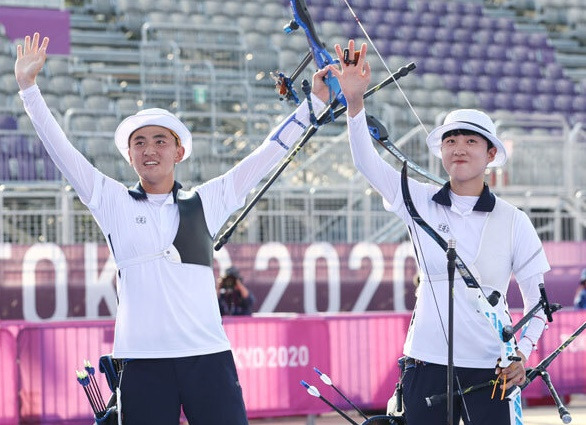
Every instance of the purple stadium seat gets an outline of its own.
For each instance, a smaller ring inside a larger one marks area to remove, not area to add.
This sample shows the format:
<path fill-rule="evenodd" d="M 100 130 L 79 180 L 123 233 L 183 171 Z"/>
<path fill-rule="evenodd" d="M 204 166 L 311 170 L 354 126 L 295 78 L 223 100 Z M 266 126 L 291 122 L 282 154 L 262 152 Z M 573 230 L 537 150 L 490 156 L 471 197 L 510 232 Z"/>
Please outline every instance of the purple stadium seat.
<path fill-rule="evenodd" d="M 421 13 L 419 16 L 419 21 L 421 26 L 435 27 L 439 27 L 440 23 L 440 16 L 435 13 Z"/>
<path fill-rule="evenodd" d="M 469 57 L 472 59 L 481 59 L 486 58 L 488 57 L 487 52 L 487 46 L 478 44 L 471 44 L 469 47 Z"/>
<path fill-rule="evenodd" d="M 430 1 L 425 3 L 427 3 L 427 9 L 428 11 L 436 14 L 439 16 L 445 15 L 447 12 L 447 8 L 446 3 L 448 2 L 438 1 Z"/>
<path fill-rule="evenodd" d="M 520 64 L 519 64 L 515 62 L 509 62 L 505 61 L 502 66 L 502 71 L 504 76 L 509 76 L 520 77 L 522 74 Z"/>
<path fill-rule="evenodd" d="M 518 80 L 516 77 L 504 76 L 497 81 L 497 87 L 499 92 L 508 93 L 513 93 L 517 91 Z"/>
<path fill-rule="evenodd" d="M 379 25 L 374 28 L 372 32 L 372 36 L 377 39 L 389 41 L 398 38 L 397 35 L 398 30 L 392 26 L 386 25 Z M 347 25 L 357 28 L 357 25 L 352 23 Z"/>
<path fill-rule="evenodd" d="M 477 83 L 477 77 L 475 76 L 463 75 L 459 77 L 459 86 L 460 90 L 473 91 L 477 91 L 478 88 Z"/>
<path fill-rule="evenodd" d="M 391 54 L 397 56 L 407 56 L 409 52 L 409 43 L 403 40 L 397 39 L 399 40 L 391 40 L 390 42 L 383 44 L 383 50 L 386 50 L 387 52 L 385 55 Z"/>
<path fill-rule="evenodd" d="M 475 32 L 473 36 L 474 42 L 479 44 L 486 45 L 492 45 L 493 41 L 493 35 L 494 31 L 490 30 L 480 29 L 479 30 Z"/>
<path fill-rule="evenodd" d="M 337 22 L 340 22 L 351 16 L 347 12 L 336 6 L 328 6 L 320 8 L 321 12 L 319 12 L 324 14 L 318 19 L 318 17 L 314 17 L 314 20 L 318 21 L 325 20 Z"/>
<path fill-rule="evenodd" d="M 8 181 L 10 178 L 9 164 L 9 160 L 8 156 L 0 152 L 0 181 Z"/>
<path fill-rule="evenodd" d="M 555 94 L 556 90 L 555 83 L 555 81 L 547 78 L 543 78 L 535 80 L 537 81 L 536 90 L 538 93 L 545 94 Z"/>
<path fill-rule="evenodd" d="M 573 102 L 573 110 L 577 113 L 586 113 L 586 96 L 575 96 Z"/>
<path fill-rule="evenodd" d="M 381 12 L 383 16 L 383 21 L 386 25 L 393 26 L 397 26 L 402 24 L 403 22 L 403 15 L 402 13 L 395 10 L 389 10 L 385 12 Z"/>
<path fill-rule="evenodd" d="M 493 93 L 497 91 L 497 81 L 494 77 L 483 75 L 477 77 L 477 83 L 478 89 L 482 92 L 486 92 Z"/>
<path fill-rule="evenodd" d="M 450 57 L 451 55 L 451 43 L 443 42 L 436 42 L 431 45 L 429 51 L 430 55 L 436 57 L 440 59 L 444 59 Z"/>
<path fill-rule="evenodd" d="M 539 78 L 542 76 L 541 67 L 538 63 L 532 62 L 525 62 L 520 65 L 520 67 L 521 73 L 518 75 L 522 76 L 535 78 Z"/>
<path fill-rule="evenodd" d="M 20 180 L 29 180 L 31 181 L 36 179 L 35 161 L 32 156 L 27 156 L 19 160 L 20 176 Z"/>
<path fill-rule="evenodd" d="M 434 29 L 435 35 L 435 40 L 439 42 L 452 42 L 454 39 L 454 33 L 452 29 L 450 28 L 443 27 L 439 27 Z"/>
<path fill-rule="evenodd" d="M 552 47 L 549 47 L 545 48 L 535 49 L 535 55 L 537 60 L 543 63 L 551 63 L 556 62 L 556 60 L 555 49 Z"/>
<path fill-rule="evenodd" d="M 4 153 L 12 157 L 23 157 L 28 155 L 32 155 L 32 150 L 31 146 L 26 137 L 18 134 L 12 134 L 8 135 L 0 135 L 0 150 Z"/>
<path fill-rule="evenodd" d="M 495 24 L 494 28 L 497 30 L 512 31 L 514 31 L 515 27 L 514 26 L 514 20 L 504 17 L 502 18 L 496 18 L 495 20 Z"/>
<path fill-rule="evenodd" d="M 462 43 L 456 42 L 451 44 L 451 46 L 450 53 L 451 57 L 459 59 L 464 59 L 468 57 L 469 45 L 466 43 Z"/>
<path fill-rule="evenodd" d="M 474 41 L 474 33 L 468 29 L 464 28 L 457 28 L 453 30 L 454 37 L 453 38 L 454 42 L 467 43 L 473 43 Z"/>
<path fill-rule="evenodd" d="M 483 110 L 491 111 L 495 109 L 495 97 L 494 92 L 483 92 L 485 91 L 478 93 L 478 97 L 480 106 Z"/>
<path fill-rule="evenodd" d="M 342 28 L 342 33 L 346 35 L 349 38 L 355 38 L 363 35 L 363 34 L 356 22 L 341 22 L 340 24 Z M 375 31 L 379 29 L 385 29 L 388 33 L 392 30 L 389 26 L 385 25 L 377 25 L 371 33 L 376 39 L 376 35 Z M 379 38 L 388 39 L 388 37 L 377 37 Z"/>
<path fill-rule="evenodd" d="M 420 15 L 416 13 L 409 11 L 407 11 L 402 13 L 402 21 L 403 25 L 408 25 L 419 26 L 420 24 Z"/>
<path fill-rule="evenodd" d="M 409 47 L 409 51 L 410 55 L 417 57 L 423 58 L 428 56 L 429 54 L 429 44 L 421 41 L 412 41 L 408 43 Z"/>
<path fill-rule="evenodd" d="M 53 181 L 61 179 L 61 174 L 53 162 L 48 156 L 44 158 L 39 158 L 36 162 L 37 179 L 44 180 Z"/>
<path fill-rule="evenodd" d="M 399 0 L 391 2 L 387 0 L 358 0 L 368 4 L 363 9 L 377 9 L 380 11 L 393 10 L 398 11 L 402 11 L 409 10 L 409 6 L 406 0 Z M 351 6 L 356 9 L 357 7 L 354 2 L 355 0 L 350 1 Z M 335 0 L 333 4 L 338 4 Z"/>
<path fill-rule="evenodd" d="M 412 0 L 411 4 L 411 8 L 414 12 L 419 13 L 429 12 L 430 2 L 425 0 Z"/>
<path fill-rule="evenodd" d="M 32 155 L 36 158 L 44 157 L 48 156 L 48 154 L 39 138 L 34 138 L 31 142 Z"/>
<path fill-rule="evenodd" d="M 369 24 L 368 25 L 372 27 L 376 25 L 386 26 L 383 20 L 384 16 L 380 10 L 374 9 L 369 9 L 362 12 L 361 20 L 365 25 Z M 355 22 L 354 20 L 354 24 L 356 24 Z"/>
<path fill-rule="evenodd" d="M 559 80 L 555 80 L 555 85 L 556 93 L 560 94 L 573 95 L 576 93 L 575 85 L 574 85 L 573 81 L 572 81 L 568 79 L 557 79 Z"/>
<path fill-rule="evenodd" d="M 529 35 L 527 41 L 528 45 L 533 48 L 544 48 L 549 46 L 547 39 L 547 35 L 543 33 L 529 33 Z"/>
<path fill-rule="evenodd" d="M 310 13 L 312 17 L 316 22 L 320 22 L 328 20 L 328 18 L 326 14 L 328 13 L 328 7 L 330 6 L 322 6 L 310 5 L 312 6 L 308 6 L 309 13 Z"/>
<path fill-rule="evenodd" d="M 573 126 L 579 123 L 580 123 L 584 126 L 586 126 L 586 112 L 582 113 L 578 112 L 579 113 L 574 113 L 570 115 L 569 122 L 571 126 Z"/>
<path fill-rule="evenodd" d="M 564 114 L 570 114 L 574 112 L 573 107 L 573 103 L 575 96 L 567 94 L 560 94 L 555 96 L 554 100 L 554 104 L 555 110 Z"/>
<path fill-rule="evenodd" d="M 507 60 L 507 49 L 504 47 L 497 45 L 492 44 L 494 45 L 487 45 L 486 48 L 486 56 L 488 59 L 504 61 Z"/>
<path fill-rule="evenodd" d="M 483 29 L 488 30 L 492 30 L 496 29 L 497 23 L 494 19 L 488 16 L 477 16 L 477 25 L 475 28 Z"/>
<path fill-rule="evenodd" d="M 9 114 L 0 114 L 0 129 L 5 130 L 16 130 L 17 128 L 17 121 L 15 117 L 13 115 Z"/>
<path fill-rule="evenodd" d="M 443 60 L 443 64 L 445 73 L 456 75 L 459 75 L 462 71 L 462 66 L 460 61 L 456 59 L 450 58 L 446 58 L 444 59 Z"/>
<path fill-rule="evenodd" d="M 503 75 L 503 70 L 504 64 L 507 62 L 496 60 L 487 60 L 485 66 L 485 71 L 486 75 L 489 75 L 495 77 L 499 77 Z"/>
<path fill-rule="evenodd" d="M 507 110 L 511 111 L 514 110 L 514 100 L 512 95 L 507 93 L 496 93 L 494 96 L 494 105 L 495 109 L 500 109 Z"/>
<path fill-rule="evenodd" d="M 545 94 L 539 94 L 533 98 L 533 107 L 536 111 L 548 113 L 554 111 L 554 96 Z"/>
<path fill-rule="evenodd" d="M 509 47 L 511 43 L 512 37 L 513 32 L 509 31 L 505 31 L 499 30 L 500 31 L 495 31 L 493 34 L 493 39 L 495 43 L 501 46 L 505 47 Z"/>
<path fill-rule="evenodd" d="M 513 99 L 514 107 L 516 111 L 525 112 L 531 112 L 533 109 L 533 96 L 530 94 L 522 93 L 518 93 L 513 95 Z"/>
<path fill-rule="evenodd" d="M 387 0 L 371 0 L 371 2 L 377 2 L 381 5 L 380 9 L 387 9 L 389 8 L 395 10 L 402 11 L 406 11 L 410 10 L 409 0 L 392 0 L 394 1 L 390 2 Z"/>
<path fill-rule="evenodd" d="M 352 7 L 357 10 L 360 11 L 368 10 L 370 8 L 371 0 L 353 0 L 352 3 Z"/>
<path fill-rule="evenodd" d="M 453 30 L 455 28 L 459 28 L 460 26 L 460 16 L 458 15 L 450 14 L 446 14 L 444 15 L 443 15 L 440 21 L 442 26 Z"/>
<path fill-rule="evenodd" d="M 467 13 L 464 2 L 446 2 L 446 13 L 453 15 L 462 15 L 466 13 Z"/>
<path fill-rule="evenodd" d="M 464 62 L 463 61 L 462 70 L 466 75 L 475 75 L 473 76 L 483 75 L 485 70 L 485 61 L 480 59 L 470 59 Z"/>
<path fill-rule="evenodd" d="M 416 38 L 421 41 L 423 41 L 427 43 L 431 43 L 435 41 L 436 37 L 436 33 L 435 29 L 430 27 L 424 26 L 417 28 L 416 34 Z"/>
<path fill-rule="evenodd" d="M 562 66 L 558 63 L 550 63 L 545 66 L 544 72 L 544 76 L 548 78 L 553 80 L 557 79 L 564 78 L 564 74 Z"/>
<path fill-rule="evenodd" d="M 481 16 L 483 12 L 482 9 L 482 5 L 476 2 L 460 2 L 462 3 L 461 7 L 463 8 L 463 13 L 470 15 L 474 15 Z"/>
<path fill-rule="evenodd" d="M 455 92 L 459 91 L 460 87 L 459 85 L 460 83 L 460 76 L 453 74 L 444 74 L 443 77 L 444 82 L 447 89 Z"/>
<path fill-rule="evenodd" d="M 444 70 L 443 66 L 443 62 L 441 59 L 429 56 L 420 61 L 418 67 L 422 72 L 438 74 L 442 74 Z"/>
<path fill-rule="evenodd" d="M 535 50 L 524 46 L 513 46 L 508 52 L 511 59 L 520 62 L 536 62 L 536 57 Z"/>
<path fill-rule="evenodd" d="M 513 45 L 522 46 L 529 46 L 529 33 L 517 31 L 514 31 L 511 35 L 511 41 Z"/>
<path fill-rule="evenodd" d="M 417 37 L 417 34 L 418 28 L 410 25 L 402 25 L 396 29 L 397 38 L 404 39 L 402 40 L 409 41 L 415 41 Z"/>
<path fill-rule="evenodd" d="M 534 78 L 527 77 L 523 77 L 518 80 L 518 91 L 523 93 L 530 94 L 534 94 L 539 91 L 538 90 L 537 88 L 539 80 Z"/>

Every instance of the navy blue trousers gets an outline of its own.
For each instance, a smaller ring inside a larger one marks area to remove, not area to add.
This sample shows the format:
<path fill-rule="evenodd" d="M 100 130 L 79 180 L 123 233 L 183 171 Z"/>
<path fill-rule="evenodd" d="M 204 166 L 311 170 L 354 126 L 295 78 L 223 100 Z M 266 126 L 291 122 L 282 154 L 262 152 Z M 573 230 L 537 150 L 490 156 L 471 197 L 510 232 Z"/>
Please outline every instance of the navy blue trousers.
<path fill-rule="evenodd" d="M 425 398 L 431 396 L 445 394 L 447 389 L 447 366 L 420 362 L 406 366 L 402 379 L 406 421 L 408 425 L 447 425 L 447 400 L 428 408 Z M 462 397 L 454 396 L 453 424 L 459 424 L 461 418 L 466 424 L 475 425 L 511 425 L 511 418 L 510 409 L 513 409 L 513 403 L 505 399 L 500 401 L 501 390 L 498 385 L 493 399 L 491 398 L 493 387 L 489 386 L 481 390 L 471 392 L 463 396 L 465 403 L 462 402 Z M 456 367 L 454 371 L 454 380 L 459 379 L 462 389 L 496 379 L 495 369 L 481 369 Z M 454 391 L 458 390 L 458 384 L 454 383 Z"/>
<path fill-rule="evenodd" d="M 122 372 L 120 387 L 121 391 L 122 418 L 124 425 L 178 425 L 182 408 L 190 425 L 248 425 L 242 393 L 231 350 L 214 354 L 179 358 L 157 359 L 135 359 L 127 361 Z"/>

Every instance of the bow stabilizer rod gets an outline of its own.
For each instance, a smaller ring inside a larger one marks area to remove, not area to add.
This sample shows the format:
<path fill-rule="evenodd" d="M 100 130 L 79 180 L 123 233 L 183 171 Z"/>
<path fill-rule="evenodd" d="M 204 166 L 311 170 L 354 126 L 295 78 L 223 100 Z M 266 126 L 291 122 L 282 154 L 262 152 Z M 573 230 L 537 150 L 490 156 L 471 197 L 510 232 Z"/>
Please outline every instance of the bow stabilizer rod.
<path fill-rule="evenodd" d="M 337 102 L 335 99 L 334 102 L 326 107 L 317 118 L 317 124 L 310 125 L 299 142 L 295 146 L 291 148 L 288 154 L 277 169 L 260 189 L 253 198 L 244 208 L 238 216 L 219 237 L 214 245 L 216 251 L 220 250 L 227 242 L 238 225 L 247 215 L 264 194 L 285 169 L 312 136 L 318 131 L 319 127 L 325 123 L 330 122 L 332 113 L 336 118 L 347 110 L 347 106 L 341 106 L 333 112 L 332 104 Z M 383 87 L 389 84 L 393 81 L 407 75 L 411 70 L 415 69 L 415 64 L 411 63 L 406 66 L 402 67 L 391 76 L 387 77 L 384 81 L 373 87 L 364 94 L 364 98 L 371 96 Z"/>

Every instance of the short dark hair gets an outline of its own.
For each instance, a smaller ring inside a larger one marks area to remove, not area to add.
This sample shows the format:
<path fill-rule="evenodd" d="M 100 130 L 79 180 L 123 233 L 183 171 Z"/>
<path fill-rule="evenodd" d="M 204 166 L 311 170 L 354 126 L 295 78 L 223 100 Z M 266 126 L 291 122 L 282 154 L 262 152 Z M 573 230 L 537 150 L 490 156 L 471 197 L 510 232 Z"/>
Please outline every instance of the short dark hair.
<path fill-rule="evenodd" d="M 487 144 L 487 150 L 491 149 L 494 145 L 490 140 L 480 133 L 477 132 L 472 130 L 462 129 L 454 129 L 456 130 L 452 130 L 448 131 L 442 135 L 441 139 L 442 141 L 446 138 L 460 135 L 471 136 L 469 135 L 479 136 L 486 140 Z"/>

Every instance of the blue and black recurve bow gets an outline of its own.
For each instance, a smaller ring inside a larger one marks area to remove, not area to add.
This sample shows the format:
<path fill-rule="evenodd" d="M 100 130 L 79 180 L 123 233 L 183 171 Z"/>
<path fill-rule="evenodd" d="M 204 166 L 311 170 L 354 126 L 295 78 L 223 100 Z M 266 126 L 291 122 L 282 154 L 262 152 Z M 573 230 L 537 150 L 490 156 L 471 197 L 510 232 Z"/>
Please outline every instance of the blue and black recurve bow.
<path fill-rule="evenodd" d="M 311 124 L 306 130 L 300 141 L 294 146 L 278 168 L 244 208 L 238 216 L 218 238 L 214 246 L 214 250 L 219 250 L 228 240 L 238 225 L 246 216 L 304 145 L 317 131 L 319 127 L 333 121 L 347 110 L 345 99 L 341 91 L 339 83 L 335 77 L 329 76 L 325 80 L 330 90 L 331 102 L 319 116 L 311 118 Z M 296 28 L 302 28 L 305 32 L 309 45 L 309 52 L 294 72 L 293 77 L 287 77 L 280 72 L 277 80 L 277 85 L 283 98 L 293 100 L 299 104 L 299 98 L 293 86 L 294 80 L 313 59 L 319 69 L 336 62 L 328 52 L 324 44 L 318 37 L 306 4 L 305 0 L 290 0 L 293 19 L 286 28 L 289 32 Z M 435 181 L 441 181 L 411 161 L 395 146 L 387 138 L 388 134 L 383 125 L 372 116 L 369 120 L 369 129 L 373 138 L 394 155 L 398 155 L 403 159 L 407 159 L 410 167 Z M 364 98 L 369 97 L 384 87 L 392 83 L 396 84 L 397 80 L 415 69 L 415 63 L 410 63 L 400 69 L 378 84 L 372 87 L 365 93 Z M 306 82 L 304 90 L 309 100 L 309 91 Z"/>

